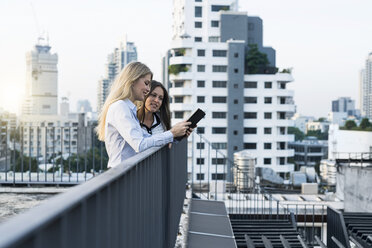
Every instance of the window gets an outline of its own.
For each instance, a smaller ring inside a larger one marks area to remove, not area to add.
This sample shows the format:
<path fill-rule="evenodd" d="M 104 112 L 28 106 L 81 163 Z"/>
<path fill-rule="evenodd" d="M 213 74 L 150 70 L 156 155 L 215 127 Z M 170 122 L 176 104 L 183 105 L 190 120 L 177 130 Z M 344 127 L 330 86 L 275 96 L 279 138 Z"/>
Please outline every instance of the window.
<path fill-rule="evenodd" d="M 196 6 L 195 9 L 195 17 L 202 17 L 202 7 L 198 6 Z"/>
<path fill-rule="evenodd" d="M 197 127 L 197 131 L 196 129 L 197 133 L 201 134 L 204 134 L 205 132 L 205 128 L 203 127 Z"/>
<path fill-rule="evenodd" d="M 175 82 L 174 85 L 176 88 L 179 87 L 183 87 L 184 82 Z"/>
<path fill-rule="evenodd" d="M 215 72 L 227 72 L 227 66 L 221 65 L 213 65 L 212 67 L 212 71 Z"/>
<path fill-rule="evenodd" d="M 225 10 L 225 11 L 230 9 L 229 5 L 212 5 L 211 7 L 211 11 L 213 12 L 217 12 L 221 10 Z"/>
<path fill-rule="evenodd" d="M 234 135 L 238 135 L 238 131 L 236 130 L 234 130 L 233 133 Z"/>
<path fill-rule="evenodd" d="M 244 128 L 244 134 L 257 134 L 257 128 L 247 127 L 248 128 Z"/>
<path fill-rule="evenodd" d="M 219 21 L 213 20 L 211 22 L 211 27 L 219 27 Z"/>
<path fill-rule="evenodd" d="M 283 112 L 278 112 L 278 119 L 285 119 L 285 114 L 287 113 Z"/>
<path fill-rule="evenodd" d="M 217 164 L 224 165 L 225 163 L 225 158 L 212 158 L 212 164 L 215 164 L 213 165 Z"/>
<path fill-rule="evenodd" d="M 49 105 L 42 105 L 42 108 L 45 109 L 50 109 L 52 107 Z"/>
<path fill-rule="evenodd" d="M 226 134 L 226 128 L 224 127 L 212 127 L 212 134 Z"/>
<path fill-rule="evenodd" d="M 205 72 L 205 65 L 197 65 L 197 72 Z"/>
<path fill-rule="evenodd" d="M 234 70 L 234 73 L 238 73 L 239 71 L 236 67 Z"/>
<path fill-rule="evenodd" d="M 264 115 L 264 119 L 272 119 L 272 113 L 270 112 L 265 112 Z"/>
<path fill-rule="evenodd" d="M 205 81 L 203 80 L 198 80 L 197 83 L 197 87 L 200 88 L 204 88 L 205 86 Z"/>
<path fill-rule="evenodd" d="M 197 103 L 204 103 L 205 101 L 205 96 L 197 96 Z"/>
<path fill-rule="evenodd" d="M 285 157 L 280 157 L 279 160 L 279 164 L 281 165 L 285 165 Z"/>
<path fill-rule="evenodd" d="M 257 119 L 257 112 L 244 112 L 244 119 Z"/>
<path fill-rule="evenodd" d="M 196 146 L 197 144 L 197 149 L 204 149 L 204 145 L 206 144 L 198 142 L 197 142 Z"/>
<path fill-rule="evenodd" d="M 278 82 L 278 88 L 281 89 L 286 89 L 286 83 L 284 83 L 280 82 L 279 84 Z"/>
<path fill-rule="evenodd" d="M 226 88 L 227 86 L 227 81 L 213 81 L 212 84 L 213 88 Z"/>
<path fill-rule="evenodd" d="M 176 119 L 182 119 L 183 117 L 183 111 L 175 111 L 174 114 Z"/>
<path fill-rule="evenodd" d="M 217 36 L 211 36 L 208 38 L 209 42 L 219 42 L 219 37 Z"/>
<path fill-rule="evenodd" d="M 264 134 L 271 134 L 272 133 L 272 129 L 270 128 L 264 128 Z"/>
<path fill-rule="evenodd" d="M 234 84 L 234 88 L 238 89 L 236 88 L 238 88 L 238 84 Z"/>
<path fill-rule="evenodd" d="M 212 112 L 212 118 L 217 119 L 225 119 L 226 117 L 226 112 Z"/>
<path fill-rule="evenodd" d="M 196 176 L 196 180 L 204 180 L 204 173 L 197 173 Z"/>
<path fill-rule="evenodd" d="M 227 143 L 212 143 L 212 148 L 215 149 L 226 149 L 227 147 Z"/>
<path fill-rule="evenodd" d="M 212 180 L 225 180 L 225 174 L 221 173 L 217 173 L 216 175 L 216 173 L 212 173 Z"/>
<path fill-rule="evenodd" d="M 198 49 L 197 52 L 197 56 L 204 57 L 205 55 L 205 50 L 203 49 Z"/>
<path fill-rule="evenodd" d="M 195 0 L 195 2 L 202 2 L 202 0 Z"/>
<path fill-rule="evenodd" d="M 204 158 L 197 158 L 196 161 L 197 164 L 200 165 L 204 165 Z"/>
<path fill-rule="evenodd" d="M 233 118 L 234 120 L 238 120 L 238 115 L 234 115 Z"/>
<path fill-rule="evenodd" d="M 202 42 L 202 37 L 194 37 L 194 41 L 197 42 Z"/>
<path fill-rule="evenodd" d="M 219 96 L 213 96 L 212 99 L 212 103 L 226 103 L 227 99 L 227 97 Z"/>
<path fill-rule="evenodd" d="M 248 30 L 250 31 L 254 30 L 254 23 L 248 23 Z"/>
<path fill-rule="evenodd" d="M 257 102 L 257 97 L 244 97 L 244 102 L 247 104 L 256 104 Z"/>
<path fill-rule="evenodd" d="M 195 22 L 194 25 L 195 28 L 202 28 L 202 22 Z"/>
<path fill-rule="evenodd" d="M 256 148 L 257 144 L 255 143 L 244 143 L 244 149 L 256 149 L 257 147 Z"/>
<path fill-rule="evenodd" d="M 234 104 L 238 104 L 238 99 L 234 99 Z"/>
<path fill-rule="evenodd" d="M 237 58 L 239 57 L 239 54 L 238 53 L 234 53 L 234 57 Z"/>
<path fill-rule="evenodd" d="M 271 158 L 264 158 L 264 164 L 266 165 L 270 165 L 271 163 Z"/>
<path fill-rule="evenodd" d="M 272 82 L 265 82 L 264 85 L 265 88 L 272 88 Z"/>
<path fill-rule="evenodd" d="M 272 102 L 272 98 L 270 97 L 265 97 L 264 99 L 264 103 L 267 104 L 271 104 Z"/>
<path fill-rule="evenodd" d="M 225 50 L 214 50 L 212 51 L 213 57 L 226 57 L 227 55 L 227 51 Z"/>
<path fill-rule="evenodd" d="M 271 148 L 271 143 L 264 143 L 264 149 L 266 150 L 270 150 Z"/>
<path fill-rule="evenodd" d="M 257 82 L 249 81 L 245 82 L 244 83 L 244 88 L 257 88 Z"/>
<path fill-rule="evenodd" d="M 174 98 L 174 102 L 177 103 L 183 103 L 183 96 L 175 96 Z"/>

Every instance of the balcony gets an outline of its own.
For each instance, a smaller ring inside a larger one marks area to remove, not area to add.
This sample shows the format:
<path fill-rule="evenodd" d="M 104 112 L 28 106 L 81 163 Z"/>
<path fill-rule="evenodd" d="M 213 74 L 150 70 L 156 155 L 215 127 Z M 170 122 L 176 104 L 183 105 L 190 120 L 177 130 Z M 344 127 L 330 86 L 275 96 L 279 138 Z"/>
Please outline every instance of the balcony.
<path fill-rule="evenodd" d="M 170 60 L 169 64 L 191 64 L 193 63 L 193 59 L 192 57 L 184 56 L 177 56 L 175 57 L 171 57 Z"/>
<path fill-rule="evenodd" d="M 179 87 L 181 88 L 174 88 L 174 87 L 169 89 L 169 95 L 172 96 L 188 96 L 186 95 L 192 96 L 193 94 L 193 89 L 189 88 Z"/>

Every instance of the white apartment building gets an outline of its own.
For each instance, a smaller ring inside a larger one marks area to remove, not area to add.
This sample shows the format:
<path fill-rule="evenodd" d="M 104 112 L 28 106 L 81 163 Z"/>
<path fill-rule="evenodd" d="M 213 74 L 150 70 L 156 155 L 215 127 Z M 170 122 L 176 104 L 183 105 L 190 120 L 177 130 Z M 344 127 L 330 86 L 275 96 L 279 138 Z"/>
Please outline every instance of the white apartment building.
<path fill-rule="evenodd" d="M 26 82 L 25 95 L 21 111 L 22 115 L 55 115 L 58 111 L 58 98 L 57 94 L 58 88 L 58 69 L 57 71 L 58 55 L 55 53 L 51 53 L 51 46 L 49 46 L 47 39 L 39 38 L 37 45 L 34 46 L 33 50 L 26 53 Z"/>
<path fill-rule="evenodd" d="M 268 167 L 272 169 L 284 178 L 294 169 L 294 165 L 288 163 L 288 158 L 294 156 L 294 151 L 288 148 L 288 142 L 294 141 L 294 135 L 288 135 L 288 127 L 293 126 L 294 122 L 286 117 L 295 111 L 293 100 L 293 92 L 286 87 L 293 79 L 291 75 L 286 73 L 276 73 L 248 74 L 245 62 L 245 55 L 249 44 L 257 44 L 258 48 L 262 53 L 266 53 L 271 67 L 275 67 L 275 50 L 269 47 L 262 47 L 262 20 L 257 17 L 250 17 L 245 13 L 237 12 L 237 1 L 229 0 L 195 1 L 182 0 L 174 2 L 173 21 L 173 39 L 168 59 L 163 60 L 171 66 L 169 77 L 165 76 L 163 82 L 170 86 L 169 91 L 171 98 L 172 124 L 189 117 L 194 110 L 201 107 L 206 113 L 205 118 L 198 123 L 197 131 L 203 135 L 214 147 L 219 149 L 229 160 L 233 160 L 233 154 L 238 151 L 247 150 L 256 158 L 256 167 Z M 225 178 L 229 179 L 230 170 L 222 159 L 209 158 L 207 145 L 202 143 L 195 134 L 193 140 L 189 138 L 189 149 L 188 166 L 189 176 L 196 180 L 206 181 Z M 213 172 L 209 170 L 208 165 L 213 165 Z M 193 166 L 197 169 L 192 176 Z M 217 162 L 217 176 L 215 170 Z"/>
<path fill-rule="evenodd" d="M 306 132 L 306 124 L 309 122 L 315 121 L 315 117 L 311 116 L 301 116 L 301 115 L 297 113 L 290 119 L 294 120 L 294 126 L 304 133 Z"/>

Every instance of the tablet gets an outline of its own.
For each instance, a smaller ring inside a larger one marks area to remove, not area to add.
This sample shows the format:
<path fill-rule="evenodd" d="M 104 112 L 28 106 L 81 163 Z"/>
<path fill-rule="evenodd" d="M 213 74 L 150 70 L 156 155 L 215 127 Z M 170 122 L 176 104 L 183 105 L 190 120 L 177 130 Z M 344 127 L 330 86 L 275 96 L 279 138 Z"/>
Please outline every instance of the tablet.
<path fill-rule="evenodd" d="M 191 122 L 191 123 L 189 127 L 191 128 L 195 128 L 198 122 L 206 115 L 204 111 L 198 108 L 191 116 L 187 121 L 187 122 Z M 180 137 L 176 137 L 175 139 L 179 141 L 183 139 L 187 135 Z"/>
<path fill-rule="evenodd" d="M 206 115 L 204 111 L 203 111 L 199 108 L 198 108 L 187 121 L 187 122 L 191 122 L 190 128 L 195 128 L 197 123 Z"/>

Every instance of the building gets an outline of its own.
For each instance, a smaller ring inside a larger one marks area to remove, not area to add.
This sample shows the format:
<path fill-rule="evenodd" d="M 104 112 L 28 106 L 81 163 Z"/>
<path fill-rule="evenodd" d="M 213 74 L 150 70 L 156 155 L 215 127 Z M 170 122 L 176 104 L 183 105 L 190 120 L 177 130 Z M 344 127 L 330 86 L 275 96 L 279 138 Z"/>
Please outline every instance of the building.
<path fill-rule="evenodd" d="M 206 112 L 206 116 L 198 125 L 197 132 L 203 135 L 212 145 L 213 149 L 219 149 L 228 159 L 233 160 L 233 154 L 238 151 L 247 150 L 257 159 L 256 167 L 270 167 L 283 177 L 293 170 L 294 166 L 288 162 L 288 158 L 294 155 L 293 150 L 288 149 L 288 142 L 295 140 L 293 135 L 288 135 L 288 127 L 293 125 L 293 121 L 286 118 L 294 111 L 293 92 L 287 89 L 287 84 L 294 80 L 289 73 L 276 73 L 275 60 L 275 49 L 263 46 L 263 29 L 262 20 L 258 17 L 252 17 L 242 12 L 237 12 L 237 0 L 214 1 L 175 1 L 173 13 L 173 38 L 171 48 L 163 62 L 169 62 L 169 74 L 164 73 L 163 82 L 170 82 L 169 93 L 172 99 L 171 107 L 172 115 L 172 124 L 185 119 L 195 110 L 199 107 Z M 202 177 L 204 181 L 211 180 L 222 180 L 232 172 L 225 165 L 226 161 L 218 156 L 208 161 L 203 158 L 195 158 L 191 154 L 206 154 L 208 150 L 206 145 L 195 138 L 189 158 L 189 176 L 198 179 Z M 246 60 L 246 52 L 250 50 L 252 44 L 256 44 L 259 51 L 266 54 L 269 62 L 266 67 L 259 68 L 254 75 L 249 70 Z M 191 175 L 193 165 L 202 167 L 198 174 Z M 217 170 L 212 173 L 208 172 L 207 165 L 216 165 Z"/>
<path fill-rule="evenodd" d="M 313 167 L 318 164 L 319 165 L 321 160 L 327 158 L 328 154 L 328 141 L 319 140 L 315 137 L 310 136 L 305 138 L 305 140 L 301 141 L 290 142 L 287 146 L 291 149 L 294 149 L 294 159 L 295 165 L 299 167 L 304 166 L 311 166 Z"/>
<path fill-rule="evenodd" d="M 25 96 L 22 104 L 21 115 L 56 115 L 58 111 L 58 99 L 57 95 L 58 87 L 58 69 L 57 71 L 58 55 L 55 53 L 51 53 L 51 48 L 47 39 L 43 38 L 39 38 L 32 51 L 26 53 L 26 81 Z"/>
<path fill-rule="evenodd" d="M 137 48 L 133 42 L 128 42 L 126 38 L 122 42 L 121 40 L 119 47 L 115 48 L 113 52 L 108 55 L 107 59 L 107 63 L 105 66 L 105 76 L 98 81 L 97 90 L 97 112 L 101 112 L 100 111 L 109 93 L 109 90 L 112 84 L 116 77 L 119 73 L 125 66 L 127 64 L 133 61 L 137 61 Z"/>
<path fill-rule="evenodd" d="M 92 108 L 90 102 L 86 99 L 84 100 L 79 100 L 77 103 L 77 113 L 83 113 L 92 112 Z"/>
<path fill-rule="evenodd" d="M 298 129 L 304 133 L 306 133 L 306 125 L 308 122 L 312 122 L 316 120 L 316 118 L 312 116 L 301 116 L 301 115 L 297 113 L 290 119 L 294 120 L 294 127 L 298 128 Z"/>
<path fill-rule="evenodd" d="M 330 123 L 329 122 L 311 121 L 307 123 L 306 124 L 306 134 L 309 131 L 315 131 L 319 130 L 321 133 L 325 133 L 328 132 L 329 127 Z"/>
<path fill-rule="evenodd" d="M 41 160 L 45 161 L 60 153 L 65 154 L 81 153 L 89 148 L 85 143 L 86 139 L 90 141 L 92 132 L 87 130 L 87 118 L 84 114 L 70 113 L 68 98 L 62 97 L 60 105 L 60 111 L 58 114 L 58 89 L 57 85 L 58 79 L 58 71 L 57 69 L 58 55 L 50 53 L 51 47 L 44 39 L 39 38 L 38 42 L 34 49 L 26 54 L 26 61 L 27 65 L 26 74 L 26 93 L 25 100 L 22 107 L 22 113 L 19 119 L 21 135 L 20 138 L 21 143 L 20 148 L 26 156 L 37 157 Z"/>
<path fill-rule="evenodd" d="M 329 130 L 328 149 L 328 159 L 334 160 L 340 158 L 344 158 L 344 159 L 352 157 L 362 153 L 372 153 L 372 132 L 364 131 L 344 130 L 340 130 L 338 124 L 331 124 Z"/>
<path fill-rule="evenodd" d="M 360 105 L 361 111 L 363 116 L 365 116 L 370 119 L 372 119 L 372 51 L 368 56 L 365 63 L 365 68 L 361 71 L 360 76 L 360 90 L 359 88 L 360 96 Z"/>

